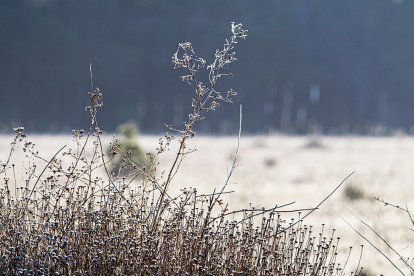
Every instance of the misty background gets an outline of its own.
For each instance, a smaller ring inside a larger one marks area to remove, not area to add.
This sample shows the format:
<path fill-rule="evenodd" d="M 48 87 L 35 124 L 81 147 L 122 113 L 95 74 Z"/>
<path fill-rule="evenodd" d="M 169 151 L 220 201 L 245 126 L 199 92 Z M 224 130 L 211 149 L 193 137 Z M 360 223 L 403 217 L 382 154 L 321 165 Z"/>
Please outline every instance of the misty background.
<path fill-rule="evenodd" d="M 30 132 L 58 133 L 88 127 L 88 114 L 85 110 L 90 89 L 89 63 L 92 62 L 94 83 L 104 93 L 104 105 L 99 115 L 101 127 L 108 132 L 114 131 L 119 124 L 132 120 L 138 124 L 141 131 L 149 133 L 164 132 L 164 123 L 172 123 L 177 126 L 186 119 L 191 107 L 193 88 L 179 80 L 179 72 L 173 70 L 170 60 L 179 42 L 191 41 L 197 54 L 211 62 L 216 48 L 221 48 L 225 38 L 230 35 L 230 21 L 241 22 L 249 31 L 249 37 L 236 48 L 238 61 L 230 66 L 235 76 L 224 83 L 239 93 L 233 105 L 223 105 L 199 125 L 202 133 L 229 134 L 238 128 L 238 105 L 243 104 L 243 131 L 250 133 L 266 133 L 270 131 L 281 131 L 300 134 L 318 131 L 328 134 L 389 134 L 399 130 L 411 133 L 414 127 L 414 1 L 370 0 L 307 0 L 289 1 L 213 0 L 205 1 L 137 0 L 133 1 L 95 0 L 80 1 L 68 0 L 1 0 L 0 5 L 0 132 L 10 131 L 12 127 L 23 126 Z"/>

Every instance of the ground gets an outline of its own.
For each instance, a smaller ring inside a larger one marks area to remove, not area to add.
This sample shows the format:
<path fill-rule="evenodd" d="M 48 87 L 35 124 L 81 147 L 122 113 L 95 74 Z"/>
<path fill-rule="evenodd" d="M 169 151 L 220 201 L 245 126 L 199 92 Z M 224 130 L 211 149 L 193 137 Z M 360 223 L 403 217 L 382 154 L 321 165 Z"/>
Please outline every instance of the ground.
<path fill-rule="evenodd" d="M 361 244 L 365 244 L 361 264 L 374 274 L 399 275 L 398 271 L 342 221 L 342 216 L 401 267 L 404 266 L 391 251 L 361 223 L 351 216 L 346 208 L 351 210 L 377 231 L 404 257 L 414 257 L 414 234 L 408 218 L 405 214 L 371 199 L 374 195 L 391 202 L 414 208 L 414 138 L 409 136 L 387 137 L 299 137 L 272 135 L 270 136 L 242 136 L 240 143 L 240 158 L 227 189 L 235 192 L 225 196 L 223 200 L 229 202 L 230 209 L 245 208 L 251 205 L 258 207 L 269 207 L 294 201 L 296 203 L 284 209 L 314 207 L 338 185 L 350 173 L 355 172 L 336 193 L 305 221 L 319 229 L 325 223 L 325 229 L 336 229 L 336 235 L 340 237 L 341 265 L 345 262 L 349 246 L 353 246 L 351 258 L 347 266 L 348 271 L 355 267 L 359 258 Z M 195 187 L 202 193 L 211 193 L 214 188 L 220 189 L 224 183 L 237 146 L 237 137 L 205 137 L 201 136 L 191 140 L 189 147 L 198 149 L 185 159 L 172 185 L 173 193 L 184 187 Z M 35 135 L 30 137 L 44 157 L 50 157 L 64 144 L 71 145 L 73 139 L 69 136 L 57 136 Z M 141 136 L 138 141 L 148 152 L 154 152 L 159 138 L 155 136 Z M 357 200 L 348 200 L 344 192 L 347 186 L 356 186 L 362 191 L 363 199 Z M 0 160 L 6 160 L 11 136 L 0 136 Z M 159 172 L 168 167 L 174 155 L 174 148 L 160 156 Z M 15 161 L 25 155 L 18 149 Z M 297 213 L 288 214 L 286 218 L 297 218 Z M 104 139 L 109 142 L 109 136 Z"/>

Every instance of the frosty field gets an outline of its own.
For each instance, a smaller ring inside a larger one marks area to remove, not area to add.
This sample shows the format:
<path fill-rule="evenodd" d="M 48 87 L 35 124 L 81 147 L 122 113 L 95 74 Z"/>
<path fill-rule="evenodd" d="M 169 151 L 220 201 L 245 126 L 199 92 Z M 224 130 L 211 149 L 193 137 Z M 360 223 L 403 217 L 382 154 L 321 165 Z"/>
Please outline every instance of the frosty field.
<path fill-rule="evenodd" d="M 292 209 L 314 207 L 338 185 L 351 172 L 356 171 L 339 190 L 315 212 L 306 219 L 305 223 L 313 225 L 318 232 L 323 223 L 327 232 L 334 227 L 341 238 L 339 245 L 342 253 L 339 257 L 345 262 L 349 246 L 353 246 L 351 258 L 347 266 L 348 270 L 357 265 L 360 252 L 360 245 L 364 244 L 362 263 L 372 274 L 399 275 L 397 271 L 378 253 L 341 220 L 342 216 L 401 267 L 404 266 L 391 251 L 361 223 L 351 216 L 346 209 L 350 209 L 379 233 L 404 257 L 414 257 L 414 234 L 408 218 L 405 214 L 372 199 L 374 195 L 390 202 L 414 208 L 414 138 L 407 136 L 385 138 L 363 137 L 318 137 L 320 138 L 280 136 L 256 136 L 242 137 L 240 143 L 240 160 L 227 189 L 234 192 L 226 195 L 223 200 L 229 203 L 229 209 L 248 208 L 250 204 L 258 208 L 272 206 L 296 201 L 296 203 L 284 209 Z M 195 187 L 202 193 L 211 193 L 214 188 L 220 189 L 224 183 L 237 145 L 237 137 L 200 137 L 190 140 L 190 146 L 198 150 L 187 156 L 173 182 L 172 190 L 177 193 L 182 187 Z M 72 146 L 72 136 L 35 136 L 28 137 L 34 143 L 42 156 L 49 158 L 63 145 Z M 153 152 L 157 145 L 158 136 L 139 136 L 139 143 L 149 152 Z M 350 185 L 358 186 L 365 197 L 359 200 L 349 200 L 344 195 L 345 188 Z M 0 160 L 4 161 L 7 157 L 11 136 L 0 136 Z M 158 174 L 169 164 L 174 156 L 174 148 L 160 156 Z M 15 154 L 14 162 L 18 168 L 25 154 L 18 148 Z M 284 215 L 286 219 L 297 218 L 297 213 Z"/>

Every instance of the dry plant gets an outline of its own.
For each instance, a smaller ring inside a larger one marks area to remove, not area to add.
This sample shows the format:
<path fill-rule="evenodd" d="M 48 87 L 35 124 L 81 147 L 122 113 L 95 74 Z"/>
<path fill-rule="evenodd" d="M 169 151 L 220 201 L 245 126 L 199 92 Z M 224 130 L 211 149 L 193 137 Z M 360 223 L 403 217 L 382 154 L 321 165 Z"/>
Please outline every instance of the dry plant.
<path fill-rule="evenodd" d="M 137 163 L 118 147 L 116 140 L 111 143 L 111 153 L 106 157 L 102 139 L 102 132 L 99 127 L 98 110 L 103 104 L 103 94 L 98 88 L 94 89 L 91 75 L 90 105 L 87 109 L 92 117 L 89 131 L 73 130 L 74 147 L 67 149 L 65 145 L 49 159 L 42 157 L 26 136 L 23 128 L 16 129 L 9 156 L 1 165 L 2 182 L 0 188 L 0 270 L 3 275 L 230 275 L 344 275 L 344 271 L 338 263 L 338 238 L 334 238 L 334 231 L 327 234 L 323 227 L 319 232 L 304 224 L 303 220 L 320 206 L 333 192 L 314 208 L 301 210 L 286 210 L 294 202 L 267 209 L 256 209 L 252 207 L 243 210 L 229 211 L 222 198 L 232 173 L 237 164 L 238 150 L 225 182 L 219 191 L 200 195 L 195 188 L 186 188 L 177 196 L 169 195 L 169 188 L 183 160 L 192 150 L 188 148 L 187 141 L 195 135 L 194 126 L 209 113 L 217 109 L 221 103 L 231 103 L 236 93 L 231 89 L 224 92 L 219 89 L 221 77 L 231 76 L 227 66 L 236 60 L 234 49 L 239 41 L 246 38 L 247 32 L 242 25 L 232 23 L 230 36 L 222 49 L 216 51 L 213 62 L 207 66 L 205 60 L 196 56 L 191 43 L 180 43 L 172 60 L 175 68 L 182 68 L 186 73 L 180 78 L 195 87 L 195 94 L 192 100 L 193 111 L 181 129 L 168 125 L 169 131 L 160 141 L 155 156 L 148 157 L 144 165 Z M 179 145 L 174 160 L 167 171 L 153 173 L 157 166 L 158 155 L 164 153 L 175 140 Z M 28 156 L 24 176 L 16 175 L 16 166 L 12 161 L 12 154 L 20 144 Z M 111 160 L 121 153 L 123 162 L 120 168 L 126 168 L 130 173 L 125 175 L 111 169 Z M 198 75 L 205 68 L 208 73 L 208 86 L 199 81 Z M 287 220 L 282 217 L 286 212 L 291 216 L 292 212 L 298 214 L 298 219 Z M 354 273 L 360 273 L 361 269 L 357 268 Z M 346 266 L 351 250 L 345 261 Z"/>
<path fill-rule="evenodd" d="M 152 155 L 148 152 L 147 155 L 137 142 L 139 130 L 136 124 L 130 121 L 125 123 L 118 126 L 117 131 L 121 136 L 121 138 L 117 137 L 116 139 L 112 141 L 111 146 L 106 150 L 107 154 L 112 155 L 111 164 L 111 171 L 113 171 L 118 175 L 127 175 L 134 172 L 135 168 L 127 168 L 123 165 L 125 159 L 129 159 L 142 166 L 152 165 L 152 162 L 148 162 L 148 159 L 152 158 Z M 148 171 L 151 168 L 147 168 Z"/>
<path fill-rule="evenodd" d="M 343 196 L 346 200 L 351 201 L 363 200 L 363 199 L 367 198 L 366 192 L 365 191 L 362 186 L 356 183 L 351 183 L 351 184 L 346 186 L 343 191 Z"/>

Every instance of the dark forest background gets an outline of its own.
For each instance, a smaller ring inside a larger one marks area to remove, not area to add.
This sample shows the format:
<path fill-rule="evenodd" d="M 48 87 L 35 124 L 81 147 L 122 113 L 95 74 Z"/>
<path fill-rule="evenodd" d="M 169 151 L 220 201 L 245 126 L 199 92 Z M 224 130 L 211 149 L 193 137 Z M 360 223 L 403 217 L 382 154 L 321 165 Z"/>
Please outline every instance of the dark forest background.
<path fill-rule="evenodd" d="M 1 0 L 0 5 L 0 130 L 6 131 L 13 127 L 22 125 L 33 132 L 61 132 L 88 126 L 88 115 L 83 108 L 88 105 L 89 77 L 89 62 L 93 64 L 94 83 L 104 92 L 104 107 L 100 115 L 102 128 L 110 132 L 115 130 L 117 125 L 129 120 L 135 120 L 142 131 L 154 133 L 164 131 L 163 122 L 178 124 L 185 120 L 191 104 L 192 89 L 178 79 L 179 73 L 172 70 L 171 57 L 179 42 L 191 41 L 198 55 L 211 61 L 216 48 L 220 48 L 229 33 L 231 21 L 242 22 L 249 31 L 249 37 L 236 49 L 239 60 L 231 69 L 236 75 L 223 85 L 233 87 L 238 93 L 236 104 L 223 106 L 201 125 L 203 133 L 232 133 L 238 126 L 238 104 L 244 104 L 244 132 L 259 133 L 278 130 L 294 133 L 304 133 L 317 130 L 333 134 L 356 133 L 387 133 L 396 129 L 411 131 L 414 124 L 414 1 L 380 0 L 299 0 L 295 1 L 239 0 L 184 0 L 180 1 L 164 0 L 87 0 L 83 1 L 67 0 Z"/>

